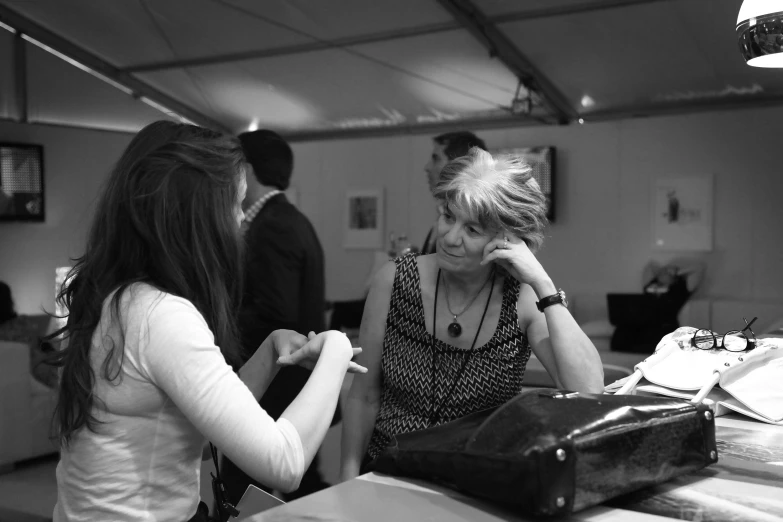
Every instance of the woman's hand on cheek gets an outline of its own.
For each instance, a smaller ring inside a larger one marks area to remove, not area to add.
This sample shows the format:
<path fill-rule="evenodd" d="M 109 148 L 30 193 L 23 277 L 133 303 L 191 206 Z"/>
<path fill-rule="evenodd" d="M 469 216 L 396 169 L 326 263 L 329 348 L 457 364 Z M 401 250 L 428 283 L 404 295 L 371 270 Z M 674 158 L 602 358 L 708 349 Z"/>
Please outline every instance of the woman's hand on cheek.
<path fill-rule="evenodd" d="M 481 263 L 483 265 L 494 262 L 505 268 L 514 278 L 523 283 L 531 285 L 542 280 L 548 279 L 548 274 L 524 241 L 516 236 L 508 232 L 502 231 L 484 247 L 484 257 Z"/>

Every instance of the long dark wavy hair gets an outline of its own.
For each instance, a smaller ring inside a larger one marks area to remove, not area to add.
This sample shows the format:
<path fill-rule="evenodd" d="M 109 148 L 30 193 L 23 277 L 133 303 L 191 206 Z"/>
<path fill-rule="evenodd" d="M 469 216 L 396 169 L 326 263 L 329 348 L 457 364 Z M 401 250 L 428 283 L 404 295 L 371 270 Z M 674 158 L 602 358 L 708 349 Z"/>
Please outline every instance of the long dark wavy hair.
<path fill-rule="evenodd" d="M 99 420 L 93 415 L 95 375 L 89 358 L 93 334 L 100 320 L 104 301 L 116 289 L 111 304 L 112 321 L 119 325 L 123 343 L 124 339 L 120 318 L 120 304 L 123 292 L 133 283 L 145 282 L 162 291 L 189 300 L 204 317 L 229 365 L 238 362 L 239 344 L 235 319 L 241 296 L 241 242 L 236 219 L 240 177 L 243 171 L 244 156 L 237 138 L 196 126 L 159 121 L 147 126 L 135 136 L 115 166 L 100 195 L 83 256 L 76 259 L 56 300 L 68 309 L 66 325 L 47 339 L 62 338 L 65 348 L 56 353 L 52 363 L 62 368 L 54 425 L 61 445 L 67 447 L 76 431 L 84 427 L 95 431 Z M 100 369 L 104 379 L 114 383 L 120 377 L 124 346 L 112 345 Z"/>

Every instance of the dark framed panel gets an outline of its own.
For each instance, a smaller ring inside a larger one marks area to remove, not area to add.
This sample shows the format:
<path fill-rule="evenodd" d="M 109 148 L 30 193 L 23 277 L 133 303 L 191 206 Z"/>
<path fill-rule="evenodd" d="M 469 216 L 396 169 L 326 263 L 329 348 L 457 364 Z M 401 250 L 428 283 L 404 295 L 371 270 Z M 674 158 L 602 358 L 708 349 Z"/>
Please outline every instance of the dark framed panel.
<path fill-rule="evenodd" d="M 20 221 L 41 222 L 45 221 L 45 203 L 43 149 L 41 145 L 0 142 L 0 222 Z"/>
<path fill-rule="evenodd" d="M 555 217 L 556 199 L 555 150 L 555 146 L 541 146 L 537 147 L 526 147 L 506 148 L 494 150 L 492 154 L 509 154 L 521 157 L 531 166 L 533 175 L 538 183 L 547 200 L 547 217 L 550 222 L 555 222 Z"/>

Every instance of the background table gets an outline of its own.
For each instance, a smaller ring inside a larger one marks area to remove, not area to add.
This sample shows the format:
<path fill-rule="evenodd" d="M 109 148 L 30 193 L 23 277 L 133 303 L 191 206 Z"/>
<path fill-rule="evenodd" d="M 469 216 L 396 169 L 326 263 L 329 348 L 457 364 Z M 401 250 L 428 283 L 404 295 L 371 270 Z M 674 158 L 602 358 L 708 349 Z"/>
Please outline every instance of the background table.
<path fill-rule="evenodd" d="M 716 418 L 719 462 L 692 474 L 674 479 L 664 484 L 626 495 L 599 506 L 572 515 L 566 520 L 595 522 L 697 520 L 704 522 L 783 521 L 783 428 L 749 420 L 744 417 L 731 415 Z M 282 506 L 253 515 L 243 513 L 240 519 L 246 522 L 292 521 L 296 520 L 321 521 L 415 522 L 419 521 L 510 522 L 531 520 L 490 504 L 426 482 L 371 473 Z"/>

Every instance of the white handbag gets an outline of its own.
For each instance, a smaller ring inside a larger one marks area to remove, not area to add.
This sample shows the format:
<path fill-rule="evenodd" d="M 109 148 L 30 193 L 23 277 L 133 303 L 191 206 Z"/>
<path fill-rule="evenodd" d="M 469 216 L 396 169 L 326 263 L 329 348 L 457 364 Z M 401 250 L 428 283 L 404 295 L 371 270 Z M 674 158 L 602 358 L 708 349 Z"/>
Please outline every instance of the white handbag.
<path fill-rule="evenodd" d="M 703 402 L 711 406 L 716 416 L 734 411 L 770 424 L 783 425 L 783 339 L 777 338 L 756 339 L 754 350 L 734 352 L 717 347 L 706 350 L 698 348 L 691 343 L 697 328 L 681 327 L 662 338 L 652 355 L 637 365 L 633 374 L 605 387 L 608 393 L 623 394 L 634 393 L 670 396 L 687 399 L 696 404 Z"/>

